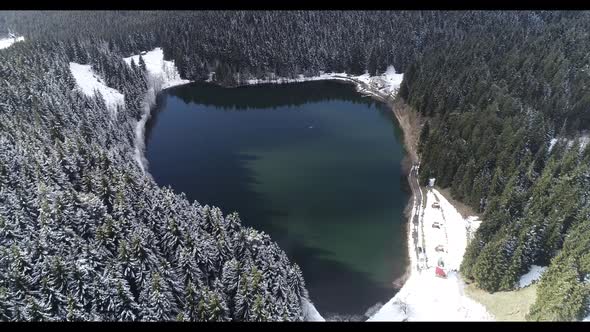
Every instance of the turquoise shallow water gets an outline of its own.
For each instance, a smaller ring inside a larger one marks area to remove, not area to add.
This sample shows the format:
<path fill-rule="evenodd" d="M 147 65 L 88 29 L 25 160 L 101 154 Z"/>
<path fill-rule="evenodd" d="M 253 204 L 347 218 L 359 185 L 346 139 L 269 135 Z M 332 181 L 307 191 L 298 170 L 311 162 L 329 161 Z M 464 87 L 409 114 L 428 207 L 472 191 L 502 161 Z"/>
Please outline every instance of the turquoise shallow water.
<path fill-rule="evenodd" d="M 362 314 L 373 304 L 389 300 L 397 291 L 390 283 L 403 274 L 407 263 L 406 235 L 403 209 L 409 198 L 401 168 L 401 161 L 404 155 L 400 131 L 391 112 L 383 105 L 358 94 L 352 86 L 336 82 L 321 81 L 295 84 L 253 86 L 228 89 L 201 83 L 182 86 L 163 91 L 148 123 L 146 136 L 149 171 L 160 185 L 169 185 L 178 192 L 185 192 L 188 198 L 206 204 L 219 206 L 225 212 L 238 211 L 244 224 L 269 233 L 302 269 L 312 299 L 321 313 Z"/>

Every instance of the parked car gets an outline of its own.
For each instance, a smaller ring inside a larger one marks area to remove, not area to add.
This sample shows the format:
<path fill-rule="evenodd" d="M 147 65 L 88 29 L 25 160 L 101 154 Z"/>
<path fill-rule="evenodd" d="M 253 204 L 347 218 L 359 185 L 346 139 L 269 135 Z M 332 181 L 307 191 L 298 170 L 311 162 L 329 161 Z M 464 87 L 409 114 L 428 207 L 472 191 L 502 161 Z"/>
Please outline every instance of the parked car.
<path fill-rule="evenodd" d="M 419 265 L 422 269 L 426 268 L 426 257 L 424 253 L 420 253 L 418 257 L 419 257 Z"/>
<path fill-rule="evenodd" d="M 447 275 L 445 271 L 442 267 L 438 266 L 435 269 L 435 276 L 438 277 L 446 279 L 447 277 Z"/>
<path fill-rule="evenodd" d="M 435 247 L 435 251 L 438 252 L 444 252 L 445 250 L 444 246 L 442 245 L 438 245 Z"/>
<path fill-rule="evenodd" d="M 440 229 L 440 225 L 441 226 L 439 222 L 434 222 L 432 225 L 433 229 L 434 228 Z"/>

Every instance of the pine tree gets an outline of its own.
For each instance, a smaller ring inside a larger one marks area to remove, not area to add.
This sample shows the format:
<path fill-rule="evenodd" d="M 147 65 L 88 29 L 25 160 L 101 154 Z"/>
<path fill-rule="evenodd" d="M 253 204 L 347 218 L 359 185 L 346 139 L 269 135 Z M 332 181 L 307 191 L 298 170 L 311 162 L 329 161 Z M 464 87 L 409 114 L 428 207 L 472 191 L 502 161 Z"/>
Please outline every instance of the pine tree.
<path fill-rule="evenodd" d="M 146 64 L 141 54 L 139 57 L 139 67 L 142 71 L 143 72 L 145 73 L 147 71 Z"/>

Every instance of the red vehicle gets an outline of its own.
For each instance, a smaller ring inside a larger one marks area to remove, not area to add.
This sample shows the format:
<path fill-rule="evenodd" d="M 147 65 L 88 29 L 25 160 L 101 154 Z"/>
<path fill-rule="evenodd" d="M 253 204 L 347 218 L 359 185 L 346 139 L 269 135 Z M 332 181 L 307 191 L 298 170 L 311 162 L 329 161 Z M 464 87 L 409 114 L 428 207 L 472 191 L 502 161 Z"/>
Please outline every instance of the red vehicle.
<path fill-rule="evenodd" d="M 447 278 L 447 275 L 443 268 L 437 266 L 435 270 L 435 275 L 438 277 L 443 278 Z"/>

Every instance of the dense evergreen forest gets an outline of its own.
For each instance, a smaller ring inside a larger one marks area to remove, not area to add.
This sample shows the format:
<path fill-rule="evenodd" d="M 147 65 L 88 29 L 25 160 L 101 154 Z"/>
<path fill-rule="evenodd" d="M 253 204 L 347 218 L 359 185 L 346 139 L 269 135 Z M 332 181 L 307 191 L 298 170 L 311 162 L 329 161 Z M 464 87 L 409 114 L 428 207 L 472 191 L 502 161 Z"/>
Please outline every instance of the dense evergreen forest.
<path fill-rule="evenodd" d="M 550 266 L 540 281 L 537 297 L 528 319 L 573 320 L 587 316 L 590 299 L 590 148 L 585 139 L 590 126 L 590 37 L 589 12 L 351 12 L 204 11 L 200 12 L 0 12 L 0 31 L 11 29 L 28 39 L 0 52 L 0 233 L 0 320 L 38 319 L 192 319 L 197 320 L 302 319 L 300 299 L 307 297 L 301 272 L 268 237 L 241 226 L 237 215 L 223 216 L 219 210 L 188 201 L 144 176 L 133 160 L 133 132 L 147 85 L 141 66 L 130 68 L 120 58 L 162 46 L 166 59 L 174 60 L 183 78 L 202 81 L 215 71 L 214 80 L 223 85 L 234 85 L 245 79 L 327 72 L 382 73 L 389 64 L 405 74 L 399 95 L 424 117 L 420 145 L 422 183 L 435 176 L 440 187 L 450 187 L 452 194 L 482 214 L 484 221 L 467 249 L 461 273 L 487 291 L 511 290 L 532 264 Z M 69 61 L 92 64 L 109 85 L 125 94 L 126 107 L 112 116 L 99 101 L 71 91 L 74 83 L 67 67 Z"/>
<path fill-rule="evenodd" d="M 167 188 L 159 188 L 151 178 L 144 176 L 133 156 L 134 132 L 147 83 L 143 66 L 127 66 L 118 54 L 110 52 L 102 43 L 87 42 L 74 44 L 54 41 L 22 42 L 0 51 L 0 243 L 0 321 L 44 320 L 159 321 L 166 320 L 233 321 L 304 320 L 301 300 L 308 297 L 301 271 L 267 235 L 242 226 L 237 214 L 223 215 L 219 209 L 193 202 Z M 125 92 L 126 106 L 115 113 L 108 109 L 101 98 L 89 98 L 73 89 L 75 84 L 67 62 L 74 60 L 91 63 L 109 85 Z"/>

